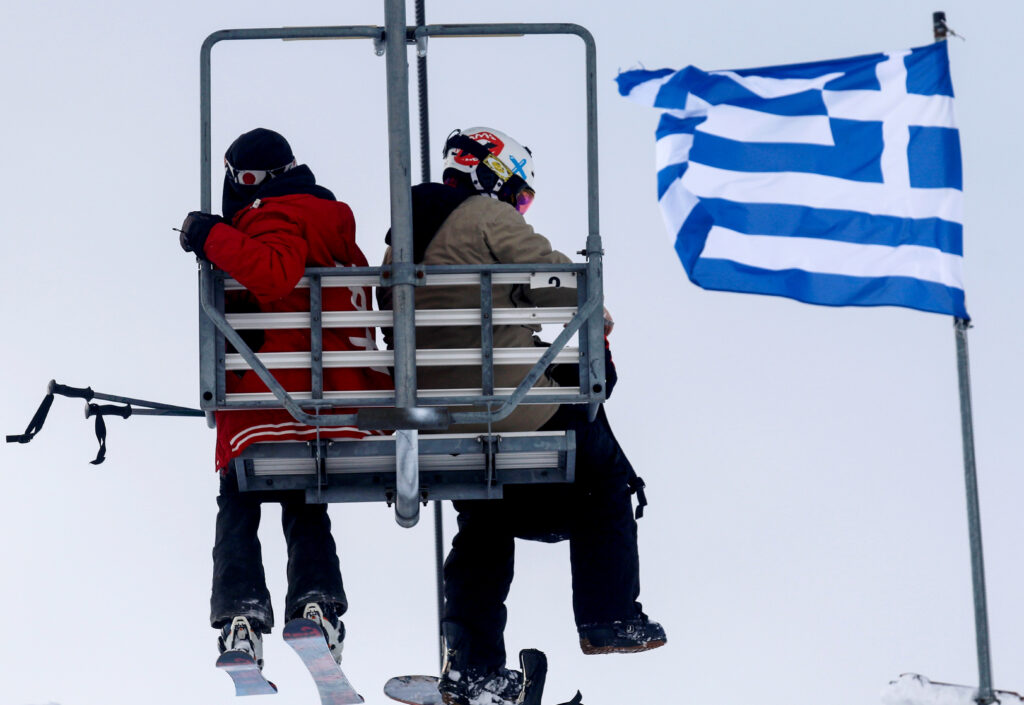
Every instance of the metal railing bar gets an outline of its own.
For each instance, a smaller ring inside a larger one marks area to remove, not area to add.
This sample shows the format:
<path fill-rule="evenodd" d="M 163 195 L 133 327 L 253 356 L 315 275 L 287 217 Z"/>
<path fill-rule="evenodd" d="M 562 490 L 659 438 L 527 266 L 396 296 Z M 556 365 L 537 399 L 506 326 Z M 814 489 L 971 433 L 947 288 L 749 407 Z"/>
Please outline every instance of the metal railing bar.
<path fill-rule="evenodd" d="M 528 284 L 530 280 L 529 274 L 545 272 L 560 273 L 568 272 L 585 273 L 588 269 L 586 263 L 569 263 L 565 264 L 515 264 L 493 265 L 443 265 L 424 267 L 425 276 L 422 285 L 479 285 L 479 272 L 492 272 L 494 284 Z M 381 275 L 389 269 L 385 267 L 370 268 L 338 267 L 334 268 L 309 268 L 294 288 L 305 288 L 309 286 L 308 276 L 324 276 L 323 287 L 381 286 Z M 230 277 L 224 279 L 225 290 L 244 290 L 245 286 Z"/>
<path fill-rule="evenodd" d="M 311 371 L 312 393 L 314 398 L 323 398 L 323 378 L 324 374 L 323 353 L 323 343 L 322 298 L 321 279 L 319 275 L 310 276 L 310 310 L 306 315 L 310 331 L 311 348 L 310 353 L 312 366 Z"/>
<path fill-rule="evenodd" d="M 374 367 L 391 366 L 395 358 L 393 350 L 358 350 L 354 351 L 323 351 L 323 366 L 327 368 Z M 483 357 L 481 348 L 448 348 L 444 349 L 422 349 L 417 352 L 418 366 L 465 366 L 482 364 Z M 256 354 L 256 358 L 267 369 L 309 369 L 310 365 L 310 352 L 279 352 Z M 498 348 L 493 351 L 494 365 L 522 365 L 535 363 L 551 348 Z M 225 369 L 229 371 L 250 369 L 250 362 L 241 353 L 225 355 Z M 551 362 L 578 363 L 578 348 L 564 348 L 553 355 Z"/>
<path fill-rule="evenodd" d="M 227 313 L 224 317 L 235 330 L 302 329 L 310 327 L 310 312 L 274 312 L 270 313 Z M 564 324 L 571 320 L 577 311 L 576 307 L 547 307 L 543 308 L 493 308 L 493 325 Z M 391 311 L 325 311 L 322 315 L 321 324 L 324 328 L 363 327 L 384 327 L 392 325 L 393 315 Z M 457 325 L 477 326 L 481 323 L 482 309 L 418 309 L 415 318 L 417 327 Z"/>
<path fill-rule="evenodd" d="M 483 394 L 492 395 L 494 391 L 494 367 L 495 363 L 494 354 L 494 333 L 493 329 L 494 319 L 493 304 L 492 275 L 488 272 L 481 272 L 480 277 L 480 310 L 478 314 L 478 320 L 480 327 L 482 358 L 481 373 L 481 382 Z"/>
<path fill-rule="evenodd" d="M 200 286 L 200 303 L 202 311 L 210 321 L 235 348 L 242 359 L 246 360 L 260 379 L 295 420 L 310 426 L 341 425 L 356 425 L 357 414 L 340 414 L 312 415 L 305 412 L 261 362 L 256 355 L 241 337 L 226 321 L 223 314 L 214 307 L 209 288 Z"/>
<path fill-rule="evenodd" d="M 560 352 L 585 321 L 595 314 L 601 315 L 601 297 L 599 293 L 590 298 L 570 323 L 558 335 L 519 385 L 511 397 L 498 409 L 492 412 L 457 412 L 451 414 L 452 424 L 465 423 L 497 422 L 511 414 L 515 407 L 525 396 L 528 389 L 534 386 L 549 365 L 556 361 Z"/>
<path fill-rule="evenodd" d="M 493 401 L 502 401 L 516 391 L 512 386 L 495 388 L 493 395 L 484 395 L 481 388 L 421 389 L 418 396 L 424 401 L 442 398 L 458 398 L 464 405 L 468 400 Z M 338 401 L 373 399 L 374 400 L 388 400 L 393 398 L 394 394 L 392 390 L 338 390 L 336 391 L 325 391 L 322 399 L 318 401 L 318 406 L 333 406 Z M 552 403 L 550 398 L 581 397 L 580 387 L 560 387 L 534 387 L 527 391 L 523 402 L 531 398 L 538 398 L 537 403 Z M 264 401 L 276 403 L 276 398 L 270 392 L 227 393 L 227 402 L 260 402 Z M 293 398 L 300 401 L 313 401 L 309 390 L 300 392 L 289 392 Z"/>

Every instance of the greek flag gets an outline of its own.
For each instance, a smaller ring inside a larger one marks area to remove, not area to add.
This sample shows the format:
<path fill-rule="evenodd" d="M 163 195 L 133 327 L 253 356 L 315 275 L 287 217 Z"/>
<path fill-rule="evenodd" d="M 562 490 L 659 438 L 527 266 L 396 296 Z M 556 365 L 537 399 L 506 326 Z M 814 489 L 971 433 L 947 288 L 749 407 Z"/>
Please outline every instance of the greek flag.
<path fill-rule="evenodd" d="M 703 288 L 785 296 L 809 303 L 839 306 L 895 305 L 967 318 L 962 279 L 962 179 L 959 134 L 953 120 L 953 100 L 946 41 L 925 47 L 821 62 L 743 70 L 706 72 L 695 68 L 627 71 L 617 77 L 620 95 L 663 111 L 657 132 L 658 195 L 663 217 L 690 280 Z"/>

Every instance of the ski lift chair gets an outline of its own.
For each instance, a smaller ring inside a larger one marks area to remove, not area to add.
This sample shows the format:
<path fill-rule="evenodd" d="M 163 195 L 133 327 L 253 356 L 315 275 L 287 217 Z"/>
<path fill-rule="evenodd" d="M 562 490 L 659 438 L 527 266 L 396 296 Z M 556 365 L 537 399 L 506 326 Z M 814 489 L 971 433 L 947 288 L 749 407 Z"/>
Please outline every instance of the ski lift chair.
<path fill-rule="evenodd" d="M 518 404 L 588 404 L 592 419 L 605 396 L 603 333 L 602 252 L 597 228 L 596 159 L 596 54 L 591 34 L 577 25 L 504 24 L 401 27 L 391 33 L 380 27 L 334 27 L 220 31 L 208 36 L 201 53 L 202 211 L 211 211 L 210 51 L 217 42 L 230 39 L 373 38 L 378 55 L 387 50 L 388 107 L 394 264 L 382 267 L 309 268 L 298 286 L 310 288 L 309 313 L 224 313 L 224 292 L 241 286 L 205 261 L 199 265 L 201 406 L 212 426 L 213 411 L 284 408 L 298 421 L 313 427 L 346 425 L 395 433 L 358 439 L 316 439 L 309 442 L 255 443 L 234 460 L 240 491 L 304 490 L 308 503 L 382 501 L 395 505 L 397 523 L 410 527 L 418 521 L 419 504 L 432 500 L 499 498 L 506 484 L 573 482 L 575 451 L 573 432 L 447 433 L 453 423 L 491 424 L 508 416 Z M 515 35 L 519 34 L 573 34 L 582 37 L 586 47 L 589 234 L 582 264 L 420 266 L 406 260 L 412 251 L 406 45 L 413 42 L 424 52 L 428 36 Z M 576 286 L 576 308 L 493 308 L 492 285 Z M 321 289 L 339 286 L 392 286 L 394 311 L 322 312 Z M 323 327 L 386 327 L 394 329 L 394 351 L 322 351 Z M 393 367 L 395 391 L 336 391 L 322 388 L 325 367 Z M 413 310 L 413 288 L 436 285 L 479 285 L 480 309 Z M 310 329 L 310 351 L 255 354 L 239 334 L 240 329 L 299 328 Z M 420 390 L 415 388 L 416 365 L 480 365 L 480 386 L 468 389 Z M 480 325 L 481 348 L 414 350 L 416 326 Z M 550 347 L 493 349 L 492 325 L 559 324 L 564 326 Z M 532 387 L 552 363 L 580 365 L 579 387 Z M 225 373 L 252 368 L 270 391 L 264 394 L 227 394 Z M 304 393 L 287 393 L 269 371 L 282 368 L 309 368 L 312 388 Z M 494 388 L 494 365 L 533 365 L 516 388 Z M 353 414 L 332 414 L 337 406 L 358 410 Z M 449 407 L 473 407 L 472 411 L 449 411 Z M 238 352 L 226 353 L 228 342 Z"/>

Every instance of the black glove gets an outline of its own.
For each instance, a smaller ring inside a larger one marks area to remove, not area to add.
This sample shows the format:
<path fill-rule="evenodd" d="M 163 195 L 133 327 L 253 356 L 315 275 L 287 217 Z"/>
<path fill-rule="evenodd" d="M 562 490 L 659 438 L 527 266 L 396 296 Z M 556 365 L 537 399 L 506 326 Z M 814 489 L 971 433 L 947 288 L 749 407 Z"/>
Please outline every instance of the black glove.
<path fill-rule="evenodd" d="M 205 259 L 204 247 L 210 231 L 215 224 L 227 222 L 221 216 L 197 211 L 193 211 L 188 214 L 181 227 L 179 241 L 182 248 L 185 252 L 193 252 L 199 257 Z"/>

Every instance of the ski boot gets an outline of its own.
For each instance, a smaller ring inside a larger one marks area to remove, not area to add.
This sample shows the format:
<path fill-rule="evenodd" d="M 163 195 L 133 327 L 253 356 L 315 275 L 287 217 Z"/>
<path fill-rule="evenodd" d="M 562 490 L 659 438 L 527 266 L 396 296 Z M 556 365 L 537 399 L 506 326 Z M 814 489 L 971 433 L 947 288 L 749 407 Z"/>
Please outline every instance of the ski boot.
<path fill-rule="evenodd" d="M 255 620 L 242 616 L 235 616 L 230 623 L 224 626 L 218 639 L 218 648 L 221 654 L 227 651 L 242 651 L 249 654 L 262 671 L 264 663 L 263 656 L 262 625 Z"/>
<path fill-rule="evenodd" d="M 307 603 L 301 613 L 301 617 L 315 622 L 321 629 L 327 642 L 336 663 L 340 664 L 342 659 L 343 642 L 345 635 L 345 627 L 333 605 L 329 604 L 324 608 L 318 603 Z"/>
<path fill-rule="evenodd" d="M 578 629 L 581 649 L 587 655 L 611 653 L 632 653 L 645 651 L 663 646 L 667 640 L 665 632 L 660 624 L 651 621 L 642 611 L 637 618 L 606 623 L 581 625 Z"/>
<path fill-rule="evenodd" d="M 504 705 L 515 705 L 520 699 L 523 688 L 524 681 L 522 672 L 505 668 L 485 669 L 467 668 L 461 671 L 450 668 L 450 660 L 446 660 L 446 666 L 437 685 L 443 701 L 447 705 Z"/>

